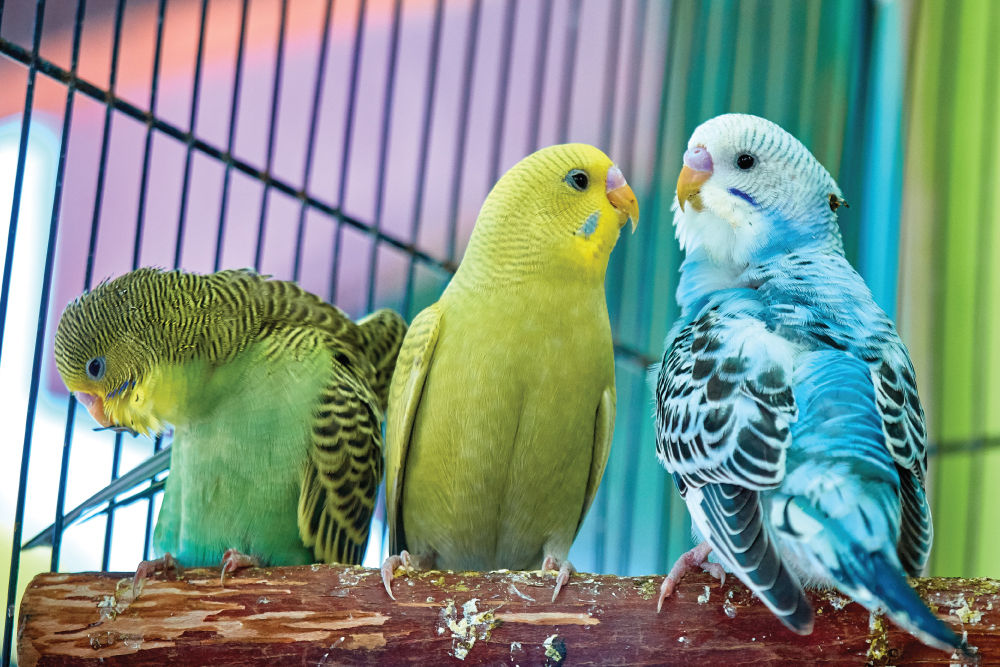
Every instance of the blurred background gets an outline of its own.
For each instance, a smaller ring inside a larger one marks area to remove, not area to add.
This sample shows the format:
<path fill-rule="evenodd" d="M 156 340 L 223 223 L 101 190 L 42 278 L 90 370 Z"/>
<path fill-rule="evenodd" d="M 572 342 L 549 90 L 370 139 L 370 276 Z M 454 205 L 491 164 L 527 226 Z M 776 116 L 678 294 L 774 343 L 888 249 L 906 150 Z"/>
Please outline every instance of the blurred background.
<path fill-rule="evenodd" d="M 885 310 L 894 316 L 913 356 L 931 431 L 931 488 L 937 537 L 930 574 L 1000 577 L 1000 486 L 989 481 L 1000 476 L 1000 267 L 1000 2 L 991 0 L 420 0 L 10 0 L 0 4 L 0 213 L 10 224 L 0 239 L 0 424 L 0 573 L 12 571 L 8 597 L 40 570 L 132 569 L 147 555 L 158 498 L 116 507 L 65 531 L 53 549 L 19 550 L 16 546 L 169 441 L 92 432 L 93 420 L 69 398 L 54 369 L 51 338 L 64 304 L 99 281 L 145 264 L 204 272 L 246 266 L 294 280 L 356 316 L 387 305 L 410 317 L 436 299 L 462 255 L 480 204 L 499 174 L 538 146 L 567 141 L 595 143 L 617 160 L 639 198 L 643 218 L 636 235 L 623 235 L 608 270 L 607 291 L 616 341 L 618 412 L 614 445 L 603 484 L 570 556 L 580 570 L 624 574 L 662 573 L 691 542 L 689 520 L 669 478 L 655 461 L 651 395 L 645 376 L 676 313 L 673 295 L 680 255 L 672 233 L 670 207 L 687 135 L 703 120 L 730 110 L 764 115 L 798 136 L 838 180 L 851 206 L 840 215 L 847 252 Z M 365 563 L 380 563 L 385 546 L 375 538 Z M 3 647 L 8 650 L 15 611 L 9 601 Z M 381 509 L 372 530 L 383 536 Z"/>

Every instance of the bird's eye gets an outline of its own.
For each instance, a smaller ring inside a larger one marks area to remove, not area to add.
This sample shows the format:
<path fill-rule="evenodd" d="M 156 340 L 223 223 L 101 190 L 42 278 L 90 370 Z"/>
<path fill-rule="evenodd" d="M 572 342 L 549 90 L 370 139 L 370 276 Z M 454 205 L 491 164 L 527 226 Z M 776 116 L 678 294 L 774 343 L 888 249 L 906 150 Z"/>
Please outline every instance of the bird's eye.
<path fill-rule="evenodd" d="M 736 160 L 736 164 L 739 169 L 744 170 L 748 170 L 754 167 L 756 160 L 752 155 L 744 153 L 738 156 Z"/>
<path fill-rule="evenodd" d="M 88 377 L 93 380 L 98 381 L 104 377 L 106 369 L 106 365 L 104 357 L 95 357 L 88 361 L 86 367 L 86 372 Z"/>
<path fill-rule="evenodd" d="M 570 184 L 575 189 L 579 191 L 585 191 L 589 184 L 589 179 L 587 174 L 585 171 L 578 169 L 573 169 L 565 177 L 566 182 Z"/>

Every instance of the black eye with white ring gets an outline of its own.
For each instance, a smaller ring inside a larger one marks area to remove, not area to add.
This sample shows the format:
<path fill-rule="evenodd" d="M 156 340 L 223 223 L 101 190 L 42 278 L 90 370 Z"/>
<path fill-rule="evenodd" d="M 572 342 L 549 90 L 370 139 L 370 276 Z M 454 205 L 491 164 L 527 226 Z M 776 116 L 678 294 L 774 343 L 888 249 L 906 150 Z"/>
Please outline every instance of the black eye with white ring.
<path fill-rule="evenodd" d="M 755 158 L 751 155 L 745 153 L 738 156 L 736 160 L 736 164 L 739 169 L 744 170 L 748 170 L 754 167 L 756 162 Z"/>
<path fill-rule="evenodd" d="M 86 375 L 92 380 L 99 381 L 104 377 L 106 369 L 106 363 L 104 357 L 96 357 L 89 360 L 86 365 Z"/>
<path fill-rule="evenodd" d="M 585 171 L 578 169 L 573 169 L 565 176 L 565 181 L 575 189 L 582 192 L 589 186 L 589 177 Z"/>

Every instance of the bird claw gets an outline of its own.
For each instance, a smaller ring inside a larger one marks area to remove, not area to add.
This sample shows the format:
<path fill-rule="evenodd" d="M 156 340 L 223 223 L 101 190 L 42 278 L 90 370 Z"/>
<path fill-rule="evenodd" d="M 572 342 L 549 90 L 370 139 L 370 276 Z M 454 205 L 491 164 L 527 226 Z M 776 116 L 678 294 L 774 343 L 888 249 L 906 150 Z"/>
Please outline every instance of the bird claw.
<path fill-rule="evenodd" d="M 550 555 L 546 555 L 542 565 L 544 571 L 554 570 L 558 569 L 555 586 L 551 601 L 555 601 L 563 585 L 567 584 L 572 574 L 577 573 L 574 567 L 568 560 L 564 561 L 560 564 L 556 558 Z"/>
<path fill-rule="evenodd" d="M 128 433 L 134 437 L 138 436 L 138 432 L 133 429 L 132 428 L 120 425 L 113 425 L 105 427 L 96 427 L 92 430 L 96 432 L 106 431 L 110 430 L 116 433 Z"/>
<path fill-rule="evenodd" d="M 402 550 L 399 555 L 393 555 L 386 558 L 383 562 L 381 569 L 382 580 L 386 591 L 391 599 L 396 599 L 391 590 L 391 582 L 395 577 L 395 572 L 396 568 L 401 567 L 408 571 L 412 570 L 412 562 L 410 554 L 406 550 Z"/>
<path fill-rule="evenodd" d="M 173 570 L 179 574 L 181 570 L 176 561 L 170 553 L 165 553 L 162 557 L 154 560 L 145 560 L 140 563 L 137 568 L 133 578 L 132 591 L 132 600 L 136 599 L 145 579 L 159 571 L 165 572 L 169 570 Z"/>
<path fill-rule="evenodd" d="M 720 585 L 724 585 L 726 576 L 723 567 L 717 563 L 710 563 L 707 559 L 712 550 L 711 546 L 706 542 L 704 542 L 680 556 L 661 584 L 657 607 L 657 612 L 660 612 L 664 600 L 672 594 L 682 578 L 688 572 L 696 568 L 700 568 L 720 580 Z"/>
<path fill-rule="evenodd" d="M 239 568 L 254 567 L 258 567 L 260 564 L 256 558 L 245 554 L 236 549 L 228 549 L 223 555 L 221 565 L 220 585 L 224 588 L 225 579 L 227 572 L 236 572 Z"/>

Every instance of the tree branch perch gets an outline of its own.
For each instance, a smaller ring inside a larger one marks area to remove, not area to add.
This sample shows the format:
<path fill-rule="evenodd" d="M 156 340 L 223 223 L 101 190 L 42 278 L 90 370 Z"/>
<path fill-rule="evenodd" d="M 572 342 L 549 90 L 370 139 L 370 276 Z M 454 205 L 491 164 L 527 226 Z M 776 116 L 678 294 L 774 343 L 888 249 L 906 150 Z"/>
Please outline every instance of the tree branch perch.
<path fill-rule="evenodd" d="M 865 609 L 829 591 L 810 594 L 817 615 L 814 634 L 802 638 L 790 632 L 733 576 L 722 587 L 708 575 L 688 575 L 658 615 L 655 606 L 661 577 L 574 576 L 554 604 L 549 602 L 554 582 L 552 573 L 493 572 L 483 573 L 415 572 L 393 581 L 397 602 L 388 600 L 377 570 L 345 566 L 311 566 L 243 570 L 220 585 L 218 569 L 187 569 L 178 580 L 158 578 L 147 581 L 136 600 L 131 600 L 131 575 L 122 573 L 41 574 L 30 583 L 21 605 L 18 644 L 20 665 L 135 665 L 194 664 L 235 665 L 272 664 L 276 661 L 318 665 L 351 663 L 406 664 L 488 663 L 534 665 L 623 664 L 785 662 L 947 663 L 956 661 L 945 652 L 929 648 L 883 619 L 872 619 Z M 977 648 L 984 664 L 1000 661 L 1000 581 L 986 579 L 916 579 L 918 590 L 939 616 Z"/>

